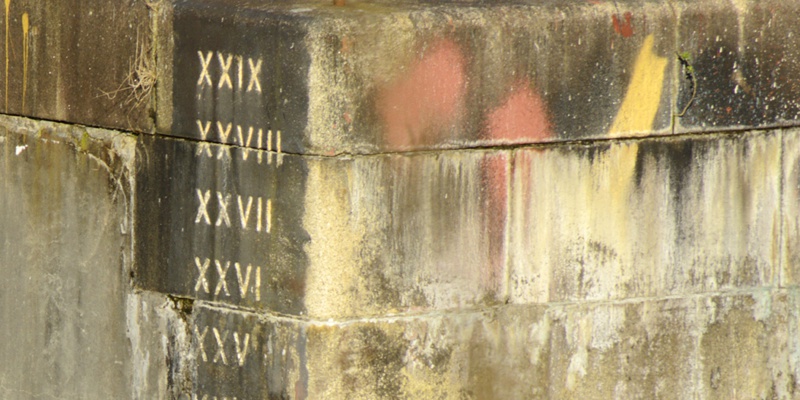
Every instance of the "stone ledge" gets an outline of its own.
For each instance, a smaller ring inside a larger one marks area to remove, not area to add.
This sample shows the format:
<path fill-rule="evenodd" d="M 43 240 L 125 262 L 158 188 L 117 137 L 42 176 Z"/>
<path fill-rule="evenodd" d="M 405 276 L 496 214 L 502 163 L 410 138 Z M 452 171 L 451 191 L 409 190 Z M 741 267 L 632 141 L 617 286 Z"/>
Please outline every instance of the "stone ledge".
<path fill-rule="evenodd" d="M 159 110 L 159 117 L 173 123 L 159 128 L 159 133 L 262 148 L 267 146 L 238 143 L 236 138 L 198 129 L 197 121 L 247 126 L 283 132 L 283 150 L 291 153 L 340 154 L 474 147 L 693 132 L 752 129 L 796 124 L 800 111 L 793 79 L 800 67 L 800 53 L 790 38 L 800 25 L 798 5 L 781 1 L 745 2 L 740 6 L 717 1 L 654 3 L 553 2 L 532 4 L 524 2 L 495 4 L 454 2 L 435 5 L 414 2 L 382 3 L 348 2 L 344 8 L 318 3 L 284 3 L 268 6 L 244 3 L 235 5 L 217 0 L 204 0 L 176 4 L 170 23 L 175 35 L 173 66 L 161 66 L 165 75 L 174 76 L 172 93 L 162 92 L 160 104 L 174 104 Z M 684 116 L 672 120 L 686 108 Z"/>
<path fill-rule="evenodd" d="M 305 398 L 371 398 L 389 396 L 404 398 L 609 398 L 617 395 L 628 398 L 686 397 L 727 398 L 736 395 L 751 397 L 793 397 L 797 389 L 792 384 L 800 372 L 796 336 L 798 292 L 766 290 L 748 294 L 702 298 L 675 299 L 613 305 L 565 306 L 508 306 L 480 313 L 446 315 L 391 321 L 364 321 L 341 326 L 310 326 L 206 307 L 203 302 L 195 302 L 191 323 L 195 383 L 192 394 L 244 398 L 280 397 Z"/>
<path fill-rule="evenodd" d="M 154 126 L 150 110 L 152 82 L 150 73 L 155 73 L 155 56 L 148 7 L 145 1 L 69 0 L 46 2 L 31 0 L 8 0 L 8 11 L 1 9 L 3 29 L 4 51 L 0 49 L 0 81 L 0 112 L 107 128 L 150 133 Z"/>
<path fill-rule="evenodd" d="M 136 283 L 141 288 L 263 311 L 323 319 L 482 307 L 509 302 L 521 304 L 684 295 L 780 284 L 781 218 L 792 218 L 781 214 L 782 137 L 796 135 L 794 130 L 784 131 L 658 138 L 498 150 L 468 150 L 344 157 L 310 157 L 152 136 L 141 136 L 138 149 L 143 165 L 138 169 L 136 203 L 137 258 Z"/>

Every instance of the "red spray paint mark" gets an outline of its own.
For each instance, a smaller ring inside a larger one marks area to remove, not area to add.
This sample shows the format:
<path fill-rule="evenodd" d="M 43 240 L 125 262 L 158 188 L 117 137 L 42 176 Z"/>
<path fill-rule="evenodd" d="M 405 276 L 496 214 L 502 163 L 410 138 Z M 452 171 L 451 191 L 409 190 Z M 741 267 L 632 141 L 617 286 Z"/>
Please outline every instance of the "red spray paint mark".
<path fill-rule="evenodd" d="M 616 14 L 612 15 L 612 20 L 615 32 L 625 37 L 629 37 L 633 35 L 632 14 L 631 12 L 625 12 L 623 16 L 625 20 L 624 22 L 619 19 Z"/>
<path fill-rule="evenodd" d="M 511 91 L 502 104 L 488 115 L 487 124 L 487 133 L 489 139 L 497 140 L 514 143 L 523 143 L 538 142 L 551 136 L 549 120 L 544 103 L 540 96 L 532 90 L 529 81 L 524 80 L 516 83 Z"/>
<path fill-rule="evenodd" d="M 295 398 L 301 400 L 305 400 L 307 396 L 307 389 L 305 384 L 299 380 L 295 382 Z"/>
<path fill-rule="evenodd" d="M 443 39 L 430 46 L 419 60 L 412 64 L 406 73 L 378 91 L 377 110 L 384 123 L 386 143 L 393 148 L 402 148 L 418 144 L 434 143 L 444 128 L 455 123 L 463 108 L 464 96 L 466 89 L 465 60 L 462 52 L 454 42 Z"/>
<path fill-rule="evenodd" d="M 488 155 L 484 158 L 481 166 L 482 170 L 483 214 L 483 222 L 484 236 L 488 243 L 489 266 L 482 271 L 481 281 L 484 288 L 488 291 L 500 291 L 505 263 L 505 233 L 508 220 L 507 200 L 508 190 L 507 185 L 508 179 L 507 174 L 509 162 L 509 153 L 502 152 L 495 154 Z"/>
<path fill-rule="evenodd" d="M 488 114 L 485 135 L 494 142 L 523 143 L 540 142 L 552 137 L 551 126 L 544 101 L 533 89 L 529 80 L 521 80 L 512 85 L 511 89 L 499 106 Z M 505 262 L 505 230 L 508 214 L 507 200 L 508 194 L 508 175 L 510 159 L 508 153 L 502 152 L 485 157 L 482 165 L 484 198 L 484 215 L 486 236 L 488 240 L 491 266 L 484 274 L 483 280 L 484 286 L 491 289 L 498 288 L 502 279 Z"/>

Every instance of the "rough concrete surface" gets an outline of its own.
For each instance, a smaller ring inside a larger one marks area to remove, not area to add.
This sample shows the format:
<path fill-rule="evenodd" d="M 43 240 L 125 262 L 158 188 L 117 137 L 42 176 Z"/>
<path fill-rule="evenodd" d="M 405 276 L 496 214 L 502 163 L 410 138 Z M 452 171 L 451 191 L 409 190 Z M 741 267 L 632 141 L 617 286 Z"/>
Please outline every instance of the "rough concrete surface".
<path fill-rule="evenodd" d="M 0 397 L 6 399 L 157 398 L 164 390 L 166 359 L 160 352 L 162 345 L 151 337 L 162 337 L 156 322 L 146 323 L 138 318 L 155 318 L 157 304 L 131 291 L 129 276 L 133 261 L 132 242 L 131 205 L 135 137 L 115 132 L 8 117 L 0 117 L 0 228 L 0 264 L 2 271 L 0 282 L 0 360 Z"/>
<path fill-rule="evenodd" d="M 216 131 L 198 129 L 197 120 L 283 131 L 283 151 L 316 154 L 367 153 L 424 149 L 498 146 L 582 139 L 595 139 L 793 125 L 798 117 L 795 77 L 800 58 L 797 46 L 798 4 L 784 1 L 556 2 L 348 2 L 344 8 L 318 2 L 262 3 L 244 1 L 200 0 L 175 3 L 168 25 L 176 38 L 161 48 L 170 64 L 160 64 L 161 74 L 173 77 L 169 90 L 159 91 L 159 116 L 172 124 L 160 124 L 159 133 L 265 149 L 267 144 L 245 143 Z"/>
<path fill-rule="evenodd" d="M 796 398 L 796 339 L 798 292 L 760 290 L 625 302 L 567 303 L 530 306 L 504 306 L 473 312 L 359 320 L 343 324 L 271 318 L 196 303 L 193 324 L 197 384 L 193 387 L 198 397 L 375 399 L 380 398 L 420 399 L 569 398 L 666 398 L 670 399 Z"/>
<path fill-rule="evenodd" d="M 563 146 L 550 149 L 522 149 L 515 153 L 511 190 L 510 237 L 510 289 L 512 301 L 521 303 L 575 300 L 600 300 L 688 294 L 730 289 L 778 285 L 781 222 L 781 149 L 783 134 L 794 137 L 797 131 L 781 131 L 606 142 Z"/>
<path fill-rule="evenodd" d="M 137 174 L 138 283 L 143 288 L 195 299 L 191 322 L 193 394 L 245 398 L 485 398 L 794 398 L 797 375 L 795 288 L 779 278 L 789 273 L 793 253 L 794 209 L 793 205 L 796 152 L 783 150 L 798 137 L 795 129 L 495 149 L 331 157 L 302 156 L 167 138 L 145 137 L 138 150 L 146 158 Z M 256 192 L 272 199 L 273 232 L 256 231 Z M 256 297 L 255 268 L 259 270 L 260 300 Z"/>
<path fill-rule="evenodd" d="M 355 317 L 393 312 L 469 307 L 499 303 L 503 299 L 505 278 L 504 232 L 507 155 L 493 151 L 477 151 L 343 158 L 305 157 L 152 136 L 142 138 L 138 151 L 143 157 L 137 176 L 136 214 L 138 261 L 135 271 L 137 285 L 145 289 L 311 318 Z"/>
<path fill-rule="evenodd" d="M 778 0 L 624 1 L 425 1 L 266 2 L 254 0 L 90 1 L 43 2 L 5 1 L 5 51 L 0 50 L 0 112 L 68 122 L 72 125 L 6 115 L 0 122 L 0 399 L 114 398 L 212 400 L 229 399 L 789 399 L 800 398 L 800 248 L 800 173 L 798 3 Z"/>
<path fill-rule="evenodd" d="M 151 113 L 151 93 L 155 77 L 155 57 L 148 3 L 142 0 L 84 0 L 50 1 L 10 0 L 5 2 L 3 29 L 0 34 L 5 45 L 0 56 L 0 78 L 0 111 L 6 114 L 14 114 L 112 128 L 149 132 L 153 123 Z M 161 3 L 153 1 L 150 7 Z"/>

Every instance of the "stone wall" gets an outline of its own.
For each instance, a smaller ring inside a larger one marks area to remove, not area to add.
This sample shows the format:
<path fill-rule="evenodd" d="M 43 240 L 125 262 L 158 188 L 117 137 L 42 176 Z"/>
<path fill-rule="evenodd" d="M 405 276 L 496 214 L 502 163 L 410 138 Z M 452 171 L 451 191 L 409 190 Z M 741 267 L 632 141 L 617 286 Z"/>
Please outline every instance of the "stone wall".
<path fill-rule="evenodd" d="M 81 0 L 44 3 L 15 0 L 5 1 L 0 90 L 0 210 L 0 397 L 11 399 L 138 398 L 222 399 L 767 398 L 800 398 L 800 255 L 796 244 L 800 238 L 800 101 L 800 4 L 788 1 L 347 1 L 343 7 L 324 2 Z"/>

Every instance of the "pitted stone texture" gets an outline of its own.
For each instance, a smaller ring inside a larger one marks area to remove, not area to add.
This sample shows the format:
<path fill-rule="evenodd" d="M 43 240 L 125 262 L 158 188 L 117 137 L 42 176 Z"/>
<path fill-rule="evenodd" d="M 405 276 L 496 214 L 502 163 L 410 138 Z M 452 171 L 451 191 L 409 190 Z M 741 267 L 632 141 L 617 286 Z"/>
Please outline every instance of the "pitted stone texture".
<path fill-rule="evenodd" d="M 0 112 L 118 129 L 151 132 L 153 124 L 150 108 L 152 89 L 156 79 L 153 28 L 149 20 L 150 7 L 161 7 L 166 2 L 137 0 L 112 1 L 102 0 L 71 0 L 51 2 L 24 0 L 7 0 L 8 10 L 0 10 L 5 19 L 4 51 L 0 56 L 5 62 L 0 65 Z"/>
<path fill-rule="evenodd" d="M 784 132 L 783 139 L 783 214 L 782 218 L 783 234 L 783 259 L 780 280 L 780 285 L 787 287 L 800 285 L 800 149 L 800 131 L 793 129 Z"/>
<path fill-rule="evenodd" d="M 161 104 L 173 104 L 158 111 L 172 125 L 161 125 L 160 133 L 240 145 L 234 138 L 198 131 L 196 121 L 218 121 L 284 132 L 284 151 L 325 155 L 509 145 L 593 138 L 663 135 L 694 131 L 769 127 L 794 123 L 800 114 L 793 77 L 800 68 L 800 50 L 796 44 L 798 5 L 783 1 L 724 3 L 715 0 L 663 3 L 640 2 L 612 3 L 574 1 L 558 2 L 424 5 L 410 2 L 348 3 L 346 7 L 301 3 L 264 6 L 215 0 L 176 3 L 172 23 L 176 39 L 173 52 L 164 59 L 176 61 L 162 70 L 173 78 L 173 89 L 163 91 Z M 246 146 L 266 148 L 253 142 Z"/>
<path fill-rule="evenodd" d="M 153 136 L 142 137 L 137 151 L 143 155 L 137 178 L 136 214 L 137 252 L 136 284 L 145 289 L 250 308 L 325 319 L 478 306 L 499 303 L 505 297 L 505 231 L 507 211 L 508 157 L 504 152 L 474 150 L 441 154 L 431 153 L 344 157 L 309 157 Z"/>
<path fill-rule="evenodd" d="M 800 104 L 796 95 L 800 87 L 794 78 L 800 68 L 800 47 L 796 38 L 800 32 L 800 6 L 797 2 L 771 1 L 695 2 L 688 4 L 680 16 L 678 51 L 688 55 L 696 79 L 697 91 L 694 101 L 686 110 L 686 115 L 678 120 L 681 130 L 698 131 L 717 131 L 721 129 L 783 125 L 795 125 L 800 115 Z M 690 80 L 680 76 L 680 96 L 677 102 L 680 109 L 686 107 L 691 96 Z"/>
<path fill-rule="evenodd" d="M 504 145 L 582 138 L 669 132 L 672 110 L 675 40 L 675 11 L 671 6 L 646 3 L 622 11 L 609 4 L 590 5 L 584 2 L 536 4 L 431 4 L 350 2 L 341 8 L 319 3 L 257 5 L 210 0 L 176 3 L 172 23 L 175 35 L 172 95 L 160 103 L 173 103 L 171 129 L 160 127 L 160 133 L 240 145 L 234 138 L 198 131 L 196 121 L 218 121 L 284 132 L 284 150 L 295 153 L 338 154 Z"/>
<path fill-rule="evenodd" d="M 780 236 L 781 132 L 609 142 L 520 150 L 515 153 L 511 188 L 510 245 L 510 300 L 515 303 L 617 299 L 688 294 L 777 285 Z"/>
<path fill-rule="evenodd" d="M 139 322 L 127 319 L 132 254 L 131 233 L 131 174 L 134 158 L 134 140 L 119 133 L 2 116 L 0 123 L 0 268 L 0 335 L 3 339 L 0 345 L 0 397 L 7 399 L 53 398 L 158 398 L 161 386 L 149 384 L 151 375 L 141 370 L 164 365 L 159 359 L 159 347 L 149 348 L 128 330 Z M 141 357 L 143 352 L 152 354 L 154 364 Z M 132 376 L 140 377 L 141 386 L 134 388 Z"/>
<path fill-rule="evenodd" d="M 251 314 L 244 314 L 210 307 L 198 302 L 192 310 L 190 326 L 191 353 L 183 355 L 190 364 L 189 368 L 193 383 L 192 387 L 182 393 L 180 398 L 192 399 L 205 397 L 209 398 L 270 399 L 274 398 L 291 399 L 314 398 L 304 396 L 304 383 L 307 378 L 306 330 L 300 325 L 277 322 Z"/>
<path fill-rule="evenodd" d="M 789 316 L 790 304 L 787 294 L 759 291 L 748 294 L 689 298 L 614 305 L 568 307 L 559 319 L 566 329 L 553 335 L 552 346 L 554 355 L 557 348 L 569 355 L 551 364 L 551 398 L 690 398 L 696 395 L 701 398 L 790 398 L 797 395 L 793 382 L 798 377 L 790 371 L 789 331 L 791 324 Z"/>
<path fill-rule="evenodd" d="M 305 201 L 304 225 L 310 236 L 306 249 L 311 265 L 307 272 L 305 300 L 306 310 L 310 316 L 352 316 L 359 317 L 404 311 L 416 312 L 439 309 L 468 308 L 494 304 L 503 300 L 505 291 L 505 243 L 507 164 L 506 154 L 489 151 L 469 151 L 443 155 L 435 154 L 391 155 L 341 160 L 332 159 L 310 164 Z"/>
<path fill-rule="evenodd" d="M 188 348 L 185 338 L 188 334 L 183 317 L 172 301 L 162 294 L 144 291 L 133 292 L 126 295 L 126 309 L 127 335 L 130 341 L 131 353 L 131 374 L 129 383 L 132 389 L 131 399 L 176 399 L 178 394 L 175 389 L 181 387 L 185 379 L 180 374 L 189 353 L 183 348 Z"/>
<path fill-rule="evenodd" d="M 306 322 L 245 314 L 199 304 L 193 313 L 201 329 L 195 335 L 195 351 L 200 351 L 198 337 L 210 325 L 203 342 L 206 360 L 198 353 L 197 375 L 204 386 L 196 394 L 264 398 L 268 395 L 296 399 L 439 398 L 443 399 L 524 398 L 540 399 L 677 398 L 792 398 L 797 395 L 796 380 L 797 350 L 791 333 L 795 331 L 797 292 L 759 290 L 747 293 L 616 303 L 506 306 L 475 312 L 400 318 L 365 319 L 341 323 Z M 237 365 L 244 338 L 249 333 L 249 347 L 244 366 Z M 270 376 L 270 383 L 247 384 L 249 375 Z M 221 342 L 227 364 L 217 354 Z M 213 328 L 224 340 L 217 341 Z M 280 368 L 268 375 L 268 368 Z"/>

